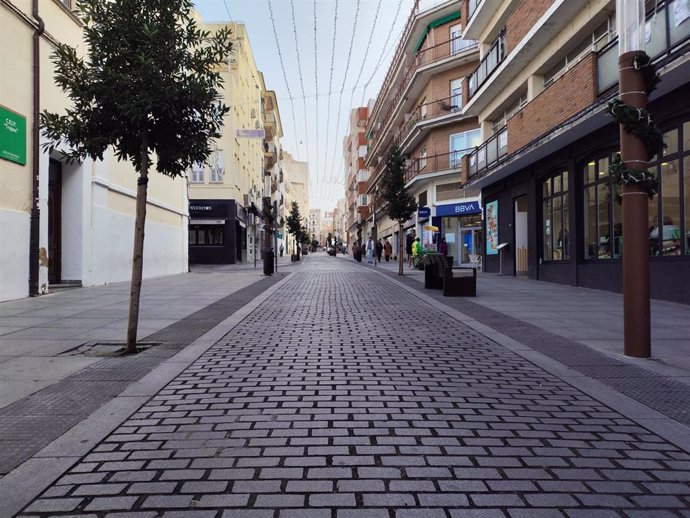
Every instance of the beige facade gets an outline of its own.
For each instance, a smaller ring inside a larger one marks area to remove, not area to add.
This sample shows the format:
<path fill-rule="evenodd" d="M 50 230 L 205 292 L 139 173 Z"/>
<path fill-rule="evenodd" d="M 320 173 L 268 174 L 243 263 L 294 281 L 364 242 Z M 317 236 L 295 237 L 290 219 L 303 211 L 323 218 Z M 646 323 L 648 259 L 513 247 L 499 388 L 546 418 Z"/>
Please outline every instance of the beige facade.
<path fill-rule="evenodd" d="M 389 239 L 397 252 L 401 238 L 398 223 L 387 218 L 384 202 L 376 194 L 386 161 L 386 156 L 391 146 L 396 145 L 407 158 L 405 178 L 408 189 L 420 206 L 429 208 L 428 216 L 414 216 L 403 225 L 405 230 L 414 230 L 433 248 L 443 234 L 451 241 L 458 244 L 464 223 L 461 217 L 444 217 L 450 207 L 478 200 L 478 191 L 464 190 L 462 182 L 462 158 L 481 142 L 477 116 L 463 111 L 464 80 L 476 67 L 480 53 L 476 42 L 462 37 L 461 0 L 450 0 L 445 2 L 415 2 L 392 62 L 376 101 L 370 109 L 366 128 L 367 144 L 366 165 L 369 177 L 365 187 L 367 210 L 362 238 L 374 234 L 379 238 Z M 467 251 L 455 246 L 456 262 L 464 262 L 468 257 Z M 439 229 L 434 235 L 422 233 L 423 227 L 433 224 Z"/>
<path fill-rule="evenodd" d="M 0 5 L 0 106 L 26 119 L 26 164 L 0 159 L 0 280 L 0 301 L 29 295 L 29 264 L 39 262 L 38 293 L 46 293 L 57 285 L 92 285 L 126 280 L 130 277 L 137 175 L 130 163 L 118 162 L 109 151 L 102 160 L 68 164 L 56 153 L 50 155 L 39 149 L 36 161 L 33 152 L 40 143 L 31 138 L 34 118 L 32 67 L 33 61 L 33 35 L 39 25 L 32 15 L 32 2 L 28 0 L 4 0 Z M 184 179 L 172 179 L 159 174 L 150 174 L 144 269 L 144 277 L 184 272 L 187 268 L 187 199 Z M 41 0 L 38 13 L 46 25 L 38 43 L 40 100 L 38 109 L 61 113 L 69 104 L 69 98 L 54 85 L 54 69 L 51 56 L 57 42 L 64 42 L 83 50 L 81 21 L 66 6 L 69 2 Z M 38 176 L 39 256 L 30 258 L 29 249 L 30 221 L 34 175 Z"/>

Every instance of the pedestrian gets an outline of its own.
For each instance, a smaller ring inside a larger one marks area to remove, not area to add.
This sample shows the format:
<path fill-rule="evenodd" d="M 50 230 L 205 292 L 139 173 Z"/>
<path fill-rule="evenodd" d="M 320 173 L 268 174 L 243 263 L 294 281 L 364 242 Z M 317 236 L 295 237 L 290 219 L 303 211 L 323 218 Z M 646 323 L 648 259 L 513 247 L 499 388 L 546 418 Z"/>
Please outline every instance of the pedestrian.
<path fill-rule="evenodd" d="M 443 256 L 447 256 L 448 252 L 448 246 L 445 237 L 441 237 L 439 247 L 439 251 Z"/>
<path fill-rule="evenodd" d="M 352 251 L 353 259 L 356 260 L 357 260 L 357 256 L 358 250 L 357 242 L 353 242 L 352 247 Z"/>
<path fill-rule="evenodd" d="M 373 239 L 370 237 L 367 242 L 366 249 L 366 254 L 367 262 L 369 263 L 373 263 L 373 259 L 374 255 L 375 247 Z"/>
<path fill-rule="evenodd" d="M 279 248 L 279 254 L 281 258 L 283 256 L 284 248 L 284 247 L 282 243 L 281 244 Z"/>
<path fill-rule="evenodd" d="M 376 242 L 376 251 L 377 261 L 381 263 L 381 259 L 384 247 L 380 239 Z"/>
<path fill-rule="evenodd" d="M 423 252 L 421 242 L 418 236 L 413 242 L 411 251 L 412 255 L 412 267 L 417 268 L 421 259 Z"/>
<path fill-rule="evenodd" d="M 389 240 L 387 239 L 385 244 L 384 247 L 384 254 L 386 262 L 389 262 L 390 258 L 392 254 L 392 246 Z"/>
<path fill-rule="evenodd" d="M 413 262 L 412 253 L 413 244 L 415 240 L 415 231 L 413 230 L 407 234 L 406 241 L 406 248 L 405 250 L 407 255 L 408 261 L 408 267 L 412 267 Z"/>

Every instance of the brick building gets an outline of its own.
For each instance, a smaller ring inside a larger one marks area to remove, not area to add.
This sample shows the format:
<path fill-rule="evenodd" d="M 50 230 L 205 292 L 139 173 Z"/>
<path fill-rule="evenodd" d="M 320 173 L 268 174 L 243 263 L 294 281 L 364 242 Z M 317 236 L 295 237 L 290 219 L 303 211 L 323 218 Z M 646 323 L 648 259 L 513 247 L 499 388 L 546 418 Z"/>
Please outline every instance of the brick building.
<path fill-rule="evenodd" d="M 461 183 L 462 157 L 480 143 L 480 133 L 476 115 L 463 112 L 465 95 L 463 81 L 476 67 L 479 60 L 479 50 L 476 42 L 462 36 L 461 11 L 462 2 L 456 0 L 443 2 L 415 2 L 380 92 L 371 110 L 367 126 L 368 150 L 366 161 L 370 176 L 367 187 L 369 213 L 365 223 L 367 235 L 372 231 L 375 210 L 376 233 L 379 238 L 388 239 L 397 251 L 400 237 L 398 224 L 386 217 L 384 203 L 376 195 L 388 151 L 396 143 L 407 158 L 406 179 L 408 188 L 420 206 L 418 214 L 404 224 L 405 232 L 414 229 L 433 249 L 442 235 L 446 238 L 456 264 L 476 262 L 483 241 L 481 226 L 479 191 L 464 189 Z M 425 232 L 423 228 L 431 225 L 439 230 Z"/>
<path fill-rule="evenodd" d="M 470 1 L 462 3 L 463 37 L 479 41 L 482 61 L 463 83 L 464 115 L 479 117 L 482 144 L 464 159 L 463 180 L 469 188 L 481 190 L 484 209 L 483 227 L 488 237 L 482 260 L 487 271 L 511 273 L 537 279 L 615 291 L 621 291 L 622 221 L 620 186 L 612 182 L 607 167 L 619 149 L 619 127 L 604 111 L 607 102 L 618 94 L 618 53 L 614 1 L 520 0 Z M 650 1 L 645 48 L 657 66 L 662 80 L 650 98 L 649 108 L 664 135 L 667 146 L 663 157 L 655 157 L 649 166 L 659 177 L 660 191 L 649 203 L 649 244 L 652 297 L 690 303 L 690 152 L 690 60 L 690 12 L 685 1 Z M 502 256 L 496 247 L 505 243 Z"/>

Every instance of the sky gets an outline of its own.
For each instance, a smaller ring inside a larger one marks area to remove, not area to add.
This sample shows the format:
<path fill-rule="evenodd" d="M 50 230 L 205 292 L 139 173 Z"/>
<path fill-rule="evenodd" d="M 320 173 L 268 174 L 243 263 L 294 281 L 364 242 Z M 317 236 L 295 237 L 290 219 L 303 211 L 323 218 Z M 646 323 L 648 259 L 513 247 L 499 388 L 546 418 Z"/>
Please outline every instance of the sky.
<path fill-rule="evenodd" d="M 345 174 L 342 144 L 348 130 L 348 119 L 351 108 L 366 105 L 370 98 L 376 98 L 415 0 L 195 0 L 195 4 L 205 22 L 232 21 L 245 23 L 257 67 L 263 73 L 267 89 L 276 91 L 283 130 L 282 147 L 298 160 L 309 162 L 310 180 L 310 207 L 331 211 L 345 194 L 344 188 Z"/>

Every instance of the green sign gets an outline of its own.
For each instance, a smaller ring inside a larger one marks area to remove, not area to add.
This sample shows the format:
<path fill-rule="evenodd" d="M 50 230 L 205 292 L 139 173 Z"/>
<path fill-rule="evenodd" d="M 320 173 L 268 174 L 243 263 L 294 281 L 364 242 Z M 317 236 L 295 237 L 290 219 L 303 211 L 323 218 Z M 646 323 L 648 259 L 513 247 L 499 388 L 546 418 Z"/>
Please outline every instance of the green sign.
<path fill-rule="evenodd" d="M 17 163 L 22 165 L 26 165 L 26 118 L 1 106 L 0 107 L 0 158 Z"/>
<path fill-rule="evenodd" d="M 283 233 L 281 232 L 276 232 L 276 235 L 278 239 L 282 239 L 283 237 Z"/>

